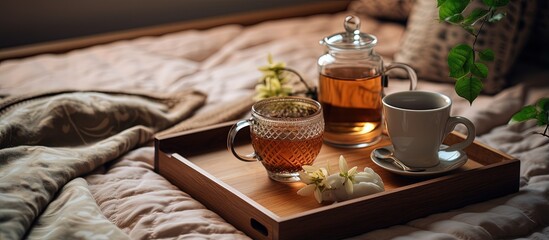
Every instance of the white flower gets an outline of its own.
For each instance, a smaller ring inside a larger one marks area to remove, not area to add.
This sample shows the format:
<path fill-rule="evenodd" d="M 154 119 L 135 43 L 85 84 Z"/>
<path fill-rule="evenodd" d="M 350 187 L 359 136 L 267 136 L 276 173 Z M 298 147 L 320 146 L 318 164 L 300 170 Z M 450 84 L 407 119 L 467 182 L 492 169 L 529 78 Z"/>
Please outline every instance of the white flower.
<path fill-rule="evenodd" d="M 363 172 L 358 172 L 355 176 L 355 182 L 369 182 L 373 183 L 377 185 L 381 188 L 384 188 L 384 184 L 381 178 L 378 174 L 373 171 L 373 169 L 366 167 Z"/>
<path fill-rule="evenodd" d="M 325 180 L 327 180 L 328 172 L 326 168 L 322 168 L 306 165 L 301 168 L 303 168 L 304 172 L 299 172 L 300 177 L 301 181 L 308 185 L 300 189 L 297 193 L 302 196 L 307 196 L 312 194 L 310 193 L 314 193 L 315 198 L 320 204 L 323 199 L 323 191 L 331 188 L 330 184 Z"/>
<path fill-rule="evenodd" d="M 353 193 L 353 183 L 354 185 L 353 178 L 357 173 L 356 169 L 358 168 L 356 166 L 348 170 L 348 166 L 346 160 L 343 156 L 344 155 L 340 155 L 339 161 L 339 165 L 340 171 L 339 175 L 344 178 L 344 182 L 343 184 L 348 195 L 352 195 Z"/>
<path fill-rule="evenodd" d="M 384 191 L 384 185 L 381 177 L 370 168 L 366 167 L 363 172 L 358 172 L 356 166 L 350 169 L 348 167 L 346 159 L 341 155 L 339 159 L 339 173 L 336 173 L 329 175 L 327 168 L 323 168 L 307 165 L 303 166 L 303 172 L 300 172 L 301 181 L 307 185 L 299 190 L 297 193 L 302 196 L 307 196 L 314 194 L 316 200 L 320 203 L 323 201 L 342 201 L 350 199 Z"/>

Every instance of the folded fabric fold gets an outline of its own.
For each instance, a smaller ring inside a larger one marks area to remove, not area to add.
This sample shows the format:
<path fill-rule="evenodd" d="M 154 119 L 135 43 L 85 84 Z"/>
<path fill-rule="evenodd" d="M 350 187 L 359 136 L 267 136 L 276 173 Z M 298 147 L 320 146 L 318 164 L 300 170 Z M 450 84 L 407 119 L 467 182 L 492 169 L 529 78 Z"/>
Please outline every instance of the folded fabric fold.
<path fill-rule="evenodd" d="M 204 104 L 206 98 L 204 94 L 190 90 L 183 93 L 162 97 L 136 94 L 83 91 L 40 94 L 25 97 L 7 99 L 0 104 L 0 197 L 0 239 L 19 239 L 25 236 L 35 221 L 63 187 L 73 179 L 83 175 L 135 148 L 151 141 L 155 132 L 165 129 L 189 117 Z"/>

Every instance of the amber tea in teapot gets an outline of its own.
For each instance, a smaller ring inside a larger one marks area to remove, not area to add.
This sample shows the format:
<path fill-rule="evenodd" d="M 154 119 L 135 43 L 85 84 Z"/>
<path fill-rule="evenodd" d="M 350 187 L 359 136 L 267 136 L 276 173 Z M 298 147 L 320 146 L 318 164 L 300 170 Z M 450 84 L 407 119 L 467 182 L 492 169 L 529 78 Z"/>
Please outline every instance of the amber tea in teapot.
<path fill-rule="evenodd" d="M 370 76 L 371 69 L 364 67 L 340 67 L 336 68 L 326 69 L 325 73 L 321 74 L 319 84 L 321 98 L 319 100 L 324 108 L 325 130 L 331 139 L 335 139 L 339 142 L 369 142 L 380 136 L 382 129 L 382 106 L 381 101 L 382 87 L 381 74 Z"/>

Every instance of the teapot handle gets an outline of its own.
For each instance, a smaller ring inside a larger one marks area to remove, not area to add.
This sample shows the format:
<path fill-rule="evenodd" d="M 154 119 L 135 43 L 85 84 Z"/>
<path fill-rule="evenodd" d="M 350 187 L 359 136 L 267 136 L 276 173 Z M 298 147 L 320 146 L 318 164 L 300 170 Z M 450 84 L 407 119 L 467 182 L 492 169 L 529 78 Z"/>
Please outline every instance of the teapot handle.
<path fill-rule="evenodd" d="M 417 85 L 417 75 L 413 68 L 408 65 L 403 63 L 399 63 L 394 62 L 384 68 L 386 73 L 387 72 L 395 68 L 400 68 L 404 69 L 407 73 L 410 80 L 409 90 L 415 90 Z"/>

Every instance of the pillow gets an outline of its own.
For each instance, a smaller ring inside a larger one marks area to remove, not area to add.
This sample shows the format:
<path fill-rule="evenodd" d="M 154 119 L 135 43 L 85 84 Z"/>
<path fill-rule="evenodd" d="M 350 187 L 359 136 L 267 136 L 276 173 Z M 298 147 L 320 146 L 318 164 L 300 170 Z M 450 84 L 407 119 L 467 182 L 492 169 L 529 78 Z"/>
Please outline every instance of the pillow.
<path fill-rule="evenodd" d="M 430 80 L 434 81 L 455 83 L 455 80 L 449 77 L 449 69 L 447 63 L 447 56 L 450 49 L 460 43 L 467 43 L 472 46 L 474 37 L 458 26 L 454 26 L 447 23 L 438 21 L 437 0 L 417 0 L 410 15 L 400 48 L 394 56 L 395 61 L 409 64 L 415 69 L 420 79 Z M 502 21 L 494 23 L 485 23 L 475 48 L 480 50 L 490 48 L 495 52 L 495 61 L 487 63 L 489 70 L 488 78 L 484 80 L 483 92 L 489 94 L 495 94 L 509 85 L 505 78 L 515 61 L 518 55 L 522 50 L 532 28 L 536 11 L 536 0 L 511 0 L 505 10 L 507 14 Z M 467 11 L 482 6 L 481 0 L 473 0 Z"/>
<path fill-rule="evenodd" d="M 413 6 L 414 0 L 359 0 L 352 2 L 349 6 L 349 10 L 354 13 L 358 15 L 364 15 L 376 18 L 392 20 L 403 21 L 407 19 Z"/>

